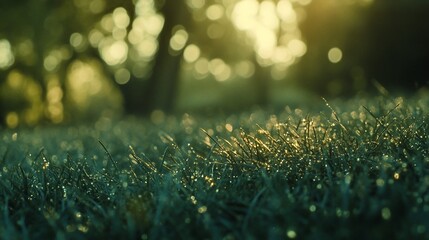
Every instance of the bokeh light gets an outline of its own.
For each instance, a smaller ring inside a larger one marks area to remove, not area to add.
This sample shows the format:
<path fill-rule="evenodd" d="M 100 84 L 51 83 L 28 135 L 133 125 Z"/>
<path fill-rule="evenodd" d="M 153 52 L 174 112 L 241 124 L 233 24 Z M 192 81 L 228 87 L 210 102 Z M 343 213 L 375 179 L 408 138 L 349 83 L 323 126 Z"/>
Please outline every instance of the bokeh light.
<path fill-rule="evenodd" d="M 170 48 L 174 51 L 179 51 L 184 48 L 189 36 L 188 35 L 187 31 L 183 29 L 183 27 L 179 25 L 180 26 L 176 26 L 177 29 L 173 35 L 170 40 Z"/>
<path fill-rule="evenodd" d="M 341 61 L 343 54 L 341 50 L 342 49 L 340 49 L 336 47 L 332 48 L 328 51 L 328 57 L 329 61 L 333 63 L 337 63 Z"/>
<path fill-rule="evenodd" d="M 222 5 L 218 4 L 213 4 L 207 8 L 206 13 L 207 18 L 213 21 L 217 20 L 223 17 L 224 13 L 224 7 Z"/>
<path fill-rule="evenodd" d="M 102 59 L 109 65 L 117 65 L 122 63 L 125 62 L 128 56 L 128 45 L 124 42 L 126 41 L 119 40 L 115 40 L 112 38 L 105 38 L 101 41 L 100 46 L 100 51 Z"/>
<path fill-rule="evenodd" d="M 194 44 L 190 44 L 185 48 L 183 58 L 184 56 L 185 61 L 189 63 L 195 62 L 200 56 L 200 50 L 198 46 Z"/>
<path fill-rule="evenodd" d="M 11 46 L 9 41 L 5 39 L 0 39 L 0 69 L 5 69 L 9 67 L 13 64 L 15 59 L 12 51 Z"/>
<path fill-rule="evenodd" d="M 245 32 L 248 38 L 252 39 L 257 58 L 259 64 L 267 66 L 279 64 L 286 65 L 292 65 L 296 59 L 301 57 L 306 53 L 307 49 L 306 44 L 301 39 L 301 34 L 298 27 L 298 16 L 291 1 L 283 0 L 276 2 L 267 0 L 260 2 L 253 0 L 242 0 L 236 3 L 231 14 L 231 19 L 235 27 L 239 30 Z M 298 4 L 309 4 L 306 2 L 294 1 Z"/>

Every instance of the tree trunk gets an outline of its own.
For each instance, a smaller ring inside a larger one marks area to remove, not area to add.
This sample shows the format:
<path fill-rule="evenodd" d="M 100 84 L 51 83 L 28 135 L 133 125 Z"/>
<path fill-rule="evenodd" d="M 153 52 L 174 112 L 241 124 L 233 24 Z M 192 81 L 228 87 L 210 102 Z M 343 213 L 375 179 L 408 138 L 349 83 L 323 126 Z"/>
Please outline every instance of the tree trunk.
<path fill-rule="evenodd" d="M 148 114 L 157 109 L 169 112 L 174 110 L 181 63 L 182 52 L 176 53 L 173 57 L 170 53 L 169 47 L 174 28 L 179 24 L 183 25 L 187 23 L 185 17 L 186 11 L 186 7 L 182 1 L 165 1 L 164 6 L 160 9 L 165 19 L 163 28 L 158 38 L 159 48 L 158 52 L 155 58 L 151 76 L 145 81 L 141 79 L 133 79 L 121 88 L 123 92 L 125 103 L 125 110 L 129 113 L 144 114 Z"/>

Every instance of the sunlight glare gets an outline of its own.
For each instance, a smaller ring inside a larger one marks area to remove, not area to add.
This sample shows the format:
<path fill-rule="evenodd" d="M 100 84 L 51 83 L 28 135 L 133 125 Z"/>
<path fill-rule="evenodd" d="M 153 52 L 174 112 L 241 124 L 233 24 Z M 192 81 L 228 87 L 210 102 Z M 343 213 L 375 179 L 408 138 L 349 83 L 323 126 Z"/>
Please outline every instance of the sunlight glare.
<path fill-rule="evenodd" d="M 277 44 L 277 37 L 274 31 L 270 30 L 261 26 L 257 26 L 255 31 L 256 43 L 256 50 L 259 56 L 264 59 L 267 59 L 271 57 Z"/>
<path fill-rule="evenodd" d="M 257 59 L 258 63 L 265 66 L 269 66 L 278 64 L 283 65 L 292 65 L 295 61 L 295 59 L 303 56 L 307 50 L 306 44 L 301 39 L 301 34 L 298 25 L 297 13 L 294 8 L 295 4 L 290 0 L 281 0 L 276 3 L 273 1 L 265 0 L 260 3 L 255 0 L 242 0 L 234 5 L 231 15 L 231 20 L 236 28 L 246 33 L 247 37 L 251 39 L 253 43 L 253 48 L 257 55 Z M 278 69 L 287 69 L 287 66 L 283 66 Z M 303 3 L 295 1 L 298 5 Z"/>
<path fill-rule="evenodd" d="M 274 30 L 278 29 L 279 25 L 279 20 L 275 13 L 276 13 L 276 8 L 275 4 L 271 1 L 265 1 L 261 2 L 259 10 L 259 20 L 266 28 Z"/>
<path fill-rule="evenodd" d="M 296 14 L 290 1 L 286 0 L 282 0 L 278 2 L 277 7 L 277 14 L 279 18 L 283 21 L 287 23 L 294 22 L 296 21 Z"/>
<path fill-rule="evenodd" d="M 242 0 L 237 3 L 234 8 L 232 14 L 232 18 L 233 22 L 238 29 L 241 30 L 247 30 L 251 29 L 254 25 L 256 21 L 256 17 L 258 13 L 259 8 L 259 4 L 258 1 L 254 0 L 250 0 L 244 1 Z"/>

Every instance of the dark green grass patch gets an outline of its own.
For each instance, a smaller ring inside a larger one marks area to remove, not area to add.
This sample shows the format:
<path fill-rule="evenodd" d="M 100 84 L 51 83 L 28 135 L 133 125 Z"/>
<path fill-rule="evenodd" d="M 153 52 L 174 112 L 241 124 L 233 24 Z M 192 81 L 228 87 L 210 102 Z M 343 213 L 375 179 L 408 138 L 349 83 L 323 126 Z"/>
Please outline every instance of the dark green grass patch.
<path fill-rule="evenodd" d="M 419 239 L 429 237 L 429 126 L 427 98 L 393 99 L 381 98 L 369 100 L 354 99 L 347 102 L 326 103 L 319 112 L 287 108 L 281 111 L 270 113 L 259 110 L 225 117 L 208 118 L 185 115 L 178 117 L 166 117 L 153 123 L 147 120 L 131 119 L 113 122 L 103 119 L 93 125 L 70 127 L 46 127 L 16 130 L 0 130 L 0 237 L 7 239 L 35 239 L 39 238 L 84 239 L 244 239 Z"/>

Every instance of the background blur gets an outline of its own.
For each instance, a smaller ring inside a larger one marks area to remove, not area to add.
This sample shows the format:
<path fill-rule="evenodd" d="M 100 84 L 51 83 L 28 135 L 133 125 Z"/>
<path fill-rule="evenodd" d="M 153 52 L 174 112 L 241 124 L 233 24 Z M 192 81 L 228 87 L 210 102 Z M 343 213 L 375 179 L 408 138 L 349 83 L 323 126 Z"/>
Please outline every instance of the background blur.
<path fill-rule="evenodd" d="M 238 110 L 253 105 L 278 105 L 307 103 L 325 97 L 345 97 L 382 90 L 413 92 L 425 87 L 429 79 L 429 1 L 421 0 L 62 0 L 1 0 L 0 5 L 0 120 L 5 126 L 33 125 L 43 122 L 60 123 L 118 116 L 122 114 L 143 114 L 173 112 L 210 109 Z"/>

